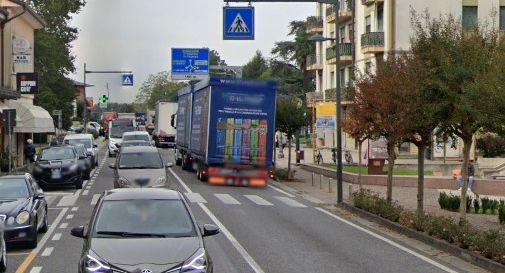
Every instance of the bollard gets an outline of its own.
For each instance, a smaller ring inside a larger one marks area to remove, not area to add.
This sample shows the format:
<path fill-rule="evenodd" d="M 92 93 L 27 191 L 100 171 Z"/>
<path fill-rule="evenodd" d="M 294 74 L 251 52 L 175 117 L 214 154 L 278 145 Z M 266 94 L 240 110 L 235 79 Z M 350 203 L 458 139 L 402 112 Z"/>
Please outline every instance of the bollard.
<path fill-rule="evenodd" d="M 323 176 L 321 173 L 320 178 L 320 189 L 322 189 L 322 184 Z"/>
<path fill-rule="evenodd" d="M 351 184 L 349 184 L 349 200 L 353 200 L 352 199 L 353 185 Z"/>
<path fill-rule="evenodd" d="M 332 178 L 330 177 L 328 181 L 328 193 L 331 193 L 331 184 Z"/>
<path fill-rule="evenodd" d="M 312 186 L 314 186 L 314 172 L 312 172 Z"/>

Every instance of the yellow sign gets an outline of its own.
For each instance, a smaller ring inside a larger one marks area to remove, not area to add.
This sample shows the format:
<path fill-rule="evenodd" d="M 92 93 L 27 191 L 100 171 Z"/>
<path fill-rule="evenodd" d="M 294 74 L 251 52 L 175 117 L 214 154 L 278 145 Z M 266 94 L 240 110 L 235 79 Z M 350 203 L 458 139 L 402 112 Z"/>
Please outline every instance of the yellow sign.
<path fill-rule="evenodd" d="M 327 116 L 335 116 L 336 114 L 336 106 L 334 102 L 321 102 L 323 103 L 318 103 L 316 106 L 316 117 Z"/>

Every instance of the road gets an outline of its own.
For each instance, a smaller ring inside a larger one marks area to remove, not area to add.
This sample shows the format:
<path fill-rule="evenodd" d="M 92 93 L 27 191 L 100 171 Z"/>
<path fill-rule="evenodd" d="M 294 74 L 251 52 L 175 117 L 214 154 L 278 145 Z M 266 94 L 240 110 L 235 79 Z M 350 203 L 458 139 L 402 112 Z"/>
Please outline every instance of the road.
<path fill-rule="evenodd" d="M 214 263 L 214 272 L 223 273 L 272 273 L 343 272 L 487 272 L 461 260 L 433 249 L 418 242 L 387 231 L 345 214 L 339 214 L 271 185 L 263 189 L 238 187 L 215 187 L 197 180 L 195 174 L 182 171 L 178 166 L 170 169 L 171 186 L 185 194 L 199 224 L 214 223 L 221 227 L 221 234 L 204 239 Z M 64 273 L 76 272 L 83 240 L 70 236 L 70 228 L 87 223 L 100 193 L 113 187 L 113 171 L 107 167 L 116 159 L 104 157 L 107 151 L 103 147 L 100 151 L 100 162 L 93 175 L 82 190 L 62 190 L 46 192 L 49 206 L 50 227 L 48 233 L 39 235 L 39 247 L 35 249 L 9 248 L 8 257 L 8 273 Z M 168 149 L 161 149 L 165 161 L 173 161 L 173 152 Z"/>

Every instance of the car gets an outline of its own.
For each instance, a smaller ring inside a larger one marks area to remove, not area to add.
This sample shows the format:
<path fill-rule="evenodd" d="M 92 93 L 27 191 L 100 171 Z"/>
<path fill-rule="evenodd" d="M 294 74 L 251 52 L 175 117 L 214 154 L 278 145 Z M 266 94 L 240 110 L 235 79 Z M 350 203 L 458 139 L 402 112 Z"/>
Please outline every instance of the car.
<path fill-rule="evenodd" d="M 86 149 L 84 145 L 82 144 L 77 144 L 73 145 L 70 146 L 73 146 L 78 156 L 78 160 L 81 170 L 83 173 L 83 178 L 86 179 L 90 179 L 91 172 L 94 166 L 94 163 L 91 155 L 88 154 Z"/>
<path fill-rule="evenodd" d="M 98 135 L 101 135 L 101 133 L 103 129 L 102 126 L 97 122 L 95 122 L 91 121 L 93 122 L 88 122 L 88 130 L 90 130 L 90 129 L 95 131 Z"/>
<path fill-rule="evenodd" d="M 33 167 L 33 175 L 34 177 L 42 187 L 57 186 L 66 186 L 71 185 L 76 187 L 76 189 L 82 189 L 83 181 L 83 172 L 79 165 L 79 157 L 76 152 L 74 147 L 66 145 L 64 146 L 55 146 L 42 149 L 40 156 L 38 156 Z"/>
<path fill-rule="evenodd" d="M 168 272 L 209 273 L 213 272 L 213 264 L 204 242 L 204 237 L 215 235 L 219 233 L 219 228 L 214 225 L 204 225 L 199 228 L 193 215 L 181 192 L 166 189 L 113 189 L 103 193 L 94 210 L 88 225 L 76 227 L 71 230 L 71 235 L 85 239 L 78 266 L 78 273 L 93 272 Z"/>
<path fill-rule="evenodd" d="M 141 140 L 130 140 L 122 142 L 121 148 L 120 150 L 125 147 L 138 146 L 151 146 L 151 143 Z"/>
<path fill-rule="evenodd" d="M 30 174 L 26 173 L 25 174 L 11 175 L 0 177 L 0 220 L 5 226 L 4 236 L 6 243 L 28 243 L 29 247 L 35 248 L 37 245 L 37 236 L 39 232 L 45 233 L 48 229 L 48 223 L 47 204 L 44 193 Z"/>
<path fill-rule="evenodd" d="M 3 222 L 0 222 L 0 272 L 5 272 L 7 269 L 7 256 L 6 245 L 4 235 L 4 226 Z"/>
<path fill-rule="evenodd" d="M 161 156 L 158 150 L 152 146 L 133 146 L 131 147 L 124 147 L 116 159 L 116 163 L 108 166 L 114 170 L 114 188 L 133 187 L 138 187 L 140 186 L 133 182 L 138 178 L 145 178 L 149 179 L 149 183 L 145 186 L 150 187 L 166 187 L 168 179 L 167 172 L 167 168 L 172 167 L 171 163 L 164 164 Z"/>
<path fill-rule="evenodd" d="M 98 148 L 97 150 L 98 145 L 95 142 L 94 138 L 92 134 L 72 134 L 64 137 L 64 141 L 63 139 L 64 144 L 72 145 L 77 144 L 82 144 L 86 147 L 88 155 L 91 155 L 94 163 L 94 166 L 98 166 Z"/>
<path fill-rule="evenodd" d="M 151 137 L 148 132 L 144 131 L 133 131 L 129 132 L 124 132 L 122 136 L 122 143 L 124 143 L 126 141 L 131 141 L 135 140 L 140 141 L 144 141 L 150 145 L 151 145 L 152 140 Z"/>

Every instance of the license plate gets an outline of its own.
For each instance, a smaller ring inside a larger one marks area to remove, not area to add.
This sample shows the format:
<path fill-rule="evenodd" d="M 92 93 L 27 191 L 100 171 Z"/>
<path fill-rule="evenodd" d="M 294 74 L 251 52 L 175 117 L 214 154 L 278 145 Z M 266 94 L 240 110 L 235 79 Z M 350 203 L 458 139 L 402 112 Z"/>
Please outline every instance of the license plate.
<path fill-rule="evenodd" d="M 61 169 L 53 169 L 52 172 L 51 178 L 54 179 L 60 179 L 61 177 Z"/>

